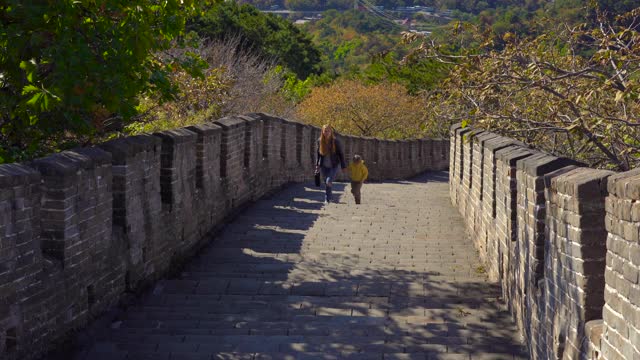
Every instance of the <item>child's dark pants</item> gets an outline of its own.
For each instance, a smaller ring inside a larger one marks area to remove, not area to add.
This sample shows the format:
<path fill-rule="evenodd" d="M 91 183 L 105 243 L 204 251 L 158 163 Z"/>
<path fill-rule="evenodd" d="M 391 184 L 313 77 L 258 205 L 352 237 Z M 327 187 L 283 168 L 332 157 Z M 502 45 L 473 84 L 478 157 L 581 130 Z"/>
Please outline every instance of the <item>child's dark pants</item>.
<path fill-rule="evenodd" d="M 354 197 L 356 205 L 361 203 L 361 192 L 362 182 L 353 182 L 352 180 L 351 185 L 351 191 Z"/>

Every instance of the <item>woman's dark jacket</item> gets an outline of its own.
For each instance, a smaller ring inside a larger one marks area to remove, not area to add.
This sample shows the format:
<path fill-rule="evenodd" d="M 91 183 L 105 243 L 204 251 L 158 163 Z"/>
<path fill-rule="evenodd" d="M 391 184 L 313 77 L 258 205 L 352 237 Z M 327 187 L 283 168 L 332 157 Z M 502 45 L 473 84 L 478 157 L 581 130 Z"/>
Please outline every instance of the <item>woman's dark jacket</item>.
<path fill-rule="evenodd" d="M 336 151 L 330 153 L 330 157 L 332 165 L 332 167 L 337 167 L 339 164 L 343 170 L 347 167 L 345 162 L 344 155 L 341 142 L 336 138 L 334 138 Z M 324 156 L 320 154 L 320 140 L 319 138 L 316 144 L 317 148 L 317 152 L 316 165 L 318 166 L 322 166 Z M 334 146 L 331 146 L 332 151 Z"/>

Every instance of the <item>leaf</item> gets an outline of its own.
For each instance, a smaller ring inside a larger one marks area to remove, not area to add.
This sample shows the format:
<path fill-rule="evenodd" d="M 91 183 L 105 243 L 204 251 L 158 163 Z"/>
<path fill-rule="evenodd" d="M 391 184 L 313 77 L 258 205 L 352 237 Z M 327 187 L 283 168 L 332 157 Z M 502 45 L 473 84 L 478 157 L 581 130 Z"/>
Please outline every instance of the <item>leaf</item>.
<path fill-rule="evenodd" d="M 615 102 L 620 102 L 622 99 L 624 95 L 624 92 L 622 91 L 617 91 L 616 94 L 615 98 Z"/>
<path fill-rule="evenodd" d="M 22 95 L 26 95 L 32 93 L 40 91 L 41 89 L 35 86 L 30 84 L 25 86 L 22 91 Z"/>
<path fill-rule="evenodd" d="M 43 94 L 42 98 L 43 100 L 41 108 L 46 111 L 50 110 L 49 105 L 49 100 L 50 96 L 47 94 Z"/>
<path fill-rule="evenodd" d="M 33 97 L 26 102 L 27 105 L 34 107 L 36 107 L 38 103 L 43 95 L 41 92 L 40 93 L 36 93 Z"/>
<path fill-rule="evenodd" d="M 27 79 L 31 84 L 33 81 L 36 67 L 33 61 L 32 60 L 30 61 L 21 61 L 19 65 L 20 69 L 24 70 L 26 74 Z"/>

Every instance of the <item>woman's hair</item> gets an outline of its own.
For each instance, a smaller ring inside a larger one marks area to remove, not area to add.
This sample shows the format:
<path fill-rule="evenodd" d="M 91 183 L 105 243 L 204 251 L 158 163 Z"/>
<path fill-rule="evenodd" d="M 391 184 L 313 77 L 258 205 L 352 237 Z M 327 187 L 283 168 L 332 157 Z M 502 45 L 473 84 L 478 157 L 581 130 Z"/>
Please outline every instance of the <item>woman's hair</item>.
<path fill-rule="evenodd" d="M 322 126 L 322 130 L 319 143 L 319 152 L 323 156 L 336 151 L 335 138 L 333 129 L 330 125 L 326 124 Z M 325 136 L 325 130 L 327 129 L 331 130 L 330 136 Z"/>

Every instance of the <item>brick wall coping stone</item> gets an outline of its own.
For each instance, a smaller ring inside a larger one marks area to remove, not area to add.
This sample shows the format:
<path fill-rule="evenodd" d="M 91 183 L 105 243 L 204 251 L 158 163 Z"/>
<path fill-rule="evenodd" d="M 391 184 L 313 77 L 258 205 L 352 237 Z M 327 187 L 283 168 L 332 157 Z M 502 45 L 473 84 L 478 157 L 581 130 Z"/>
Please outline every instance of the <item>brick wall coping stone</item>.
<path fill-rule="evenodd" d="M 111 154 L 97 148 L 93 148 L 96 150 L 88 152 L 80 150 L 78 151 L 66 151 L 44 158 L 34 160 L 31 164 L 44 176 L 65 176 L 74 175 L 79 169 L 89 169 L 96 164 L 105 164 L 111 161 Z"/>
<path fill-rule="evenodd" d="M 484 145 L 486 149 L 488 149 L 495 153 L 498 150 L 505 147 L 516 145 L 522 148 L 529 148 L 525 144 L 515 140 L 498 135 L 493 138 L 486 140 Z"/>
<path fill-rule="evenodd" d="M 450 126 L 450 131 L 453 132 L 457 131 L 457 130 L 462 128 L 462 123 L 460 122 L 453 124 Z"/>
<path fill-rule="evenodd" d="M 211 123 L 207 124 L 202 124 L 194 125 L 186 127 L 188 130 L 196 133 L 202 135 L 210 135 L 215 133 L 221 131 L 221 126 L 214 124 Z"/>
<path fill-rule="evenodd" d="M 600 199 L 607 195 L 606 184 L 607 186 L 607 178 L 615 172 L 610 171 L 577 167 L 571 171 L 555 178 L 551 180 L 551 188 L 557 191 L 570 196 L 574 196 L 583 201 L 601 201 Z"/>
<path fill-rule="evenodd" d="M 34 169 L 21 164 L 11 163 L 13 164 L 4 164 L 0 165 L 0 187 L 8 187 L 30 183 L 39 181 L 40 177 L 40 173 Z"/>
<path fill-rule="evenodd" d="M 638 168 L 630 171 L 613 175 L 609 179 L 608 186 L 608 190 L 610 194 L 620 198 L 624 198 L 636 200 L 640 200 L 640 194 L 637 193 L 640 189 L 640 168 Z"/>
<path fill-rule="evenodd" d="M 161 140 L 159 137 L 145 134 L 143 135 L 139 135 L 115 139 L 98 145 L 101 148 L 111 153 L 114 165 L 127 165 L 127 159 L 136 154 L 144 151 L 148 151 L 153 149 L 161 144 Z"/>
<path fill-rule="evenodd" d="M 281 118 L 273 116 L 268 114 L 258 113 L 251 113 L 245 116 L 252 116 L 252 117 L 256 115 L 261 116 L 271 121 L 282 123 L 288 122 L 290 123 L 294 121 L 287 121 Z M 319 126 L 318 129 L 320 129 Z"/>
<path fill-rule="evenodd" d="M 459 128 L 455 130 L 457 135 L 457 136 L 461 136 L 467 133 L 472 132 L 473 129 L 469 128 L 470 127 L 466 127 L 464 128 Z"/>
<path fill-rule="evenodd" d="M 576 169 L 581 169 L 575 165 L 569 165 L 548 173 L 543 176 L 545 185 L 546 188 L 554 192 L 558 192 L 557 177 L 572 171 Z"/>
<path fill-rule="evenodd" d="M 83 155 L 91 159 L 93 161 L 89 165 L 90 168 L 93 165 L 101 165 L 112 164 L 112 155 L 108 152 L 98 147 L 88 147 L 86 148 L 81 148 L 73 149 L 73 152 Z"/>
<path fill-rule="evenodd" d="M 518 162 L 517 165 L 518 170 L 522 170 L 531 176 L 541 176 L 554 170 L 570 165 L 583 165 L 578 162 L 571 159 L 552 156 L 545 153 L 540 152 Z"/>
<path fill-rule="evenodd" d="M 296 122 L 292 123 L 294 124 L 298 127 L 306 128 L 310 129 L 314 127 L 308 124 L 305 124 Z M 360 138 L 364 139 L 368 139 L 369 138 L 363 137 Z"/>
<path fill-rule="evenodd" d="M 499 136 L 495 134 L 490 132 L 483 132 L 485 131 L 478 133 L 477 132 L 475 136 L 473 136 L 473 141 L 478 143 L 482 146 L 484 146 L 487 141 L 495 138 Z"/>
<path fill-rule="evenodd" d="M 477 137 L 487 133 L 483 130 L 479 130 L 477 131 L 473 131 L 469 134 L 468 135 L 468 141 L 473 142 L 475 142 Z"/>
<path fill-rule="evenodd" d="M 534 150 L 523 148 L 518 145 L 511 144 L 505 147 L 500 148 L 495 151 L 495 157 L 500 160 L 504 162 L 508 162 L 509 166 L 515 166 L 518 160 L 534 155 L 536 152 Z"/>
<path fill-rule="evenodd" d="M 240 117 L 236 116 L 227 116 L 229 117 L 222 118 L 215 121 L 214 123 L 225 129 L 235 128 L 240 126 L 246 123 L 246 120 Z"/>
<path fill-rule="evenodd" d="M 165 142 L 174 144 L 183 143 L 196 140 L 197 136 L 194 132 L 190 131 L 185 128 L 179 128 L 181 129 L 176 129 L 159 132 L 153 135 L 160 137 L 164 143 Z"/>

